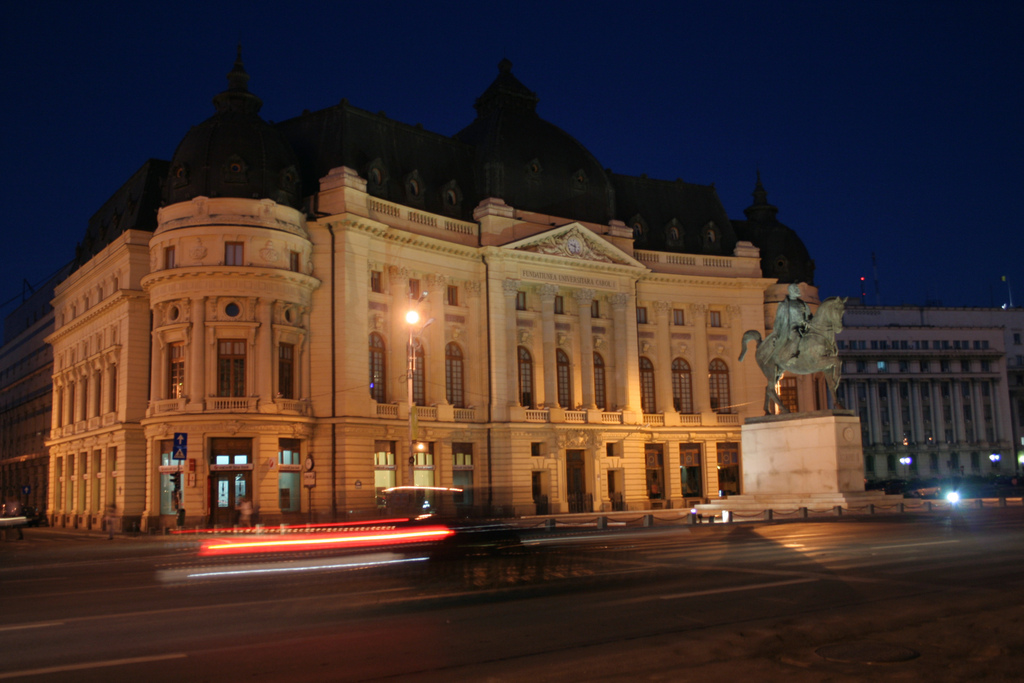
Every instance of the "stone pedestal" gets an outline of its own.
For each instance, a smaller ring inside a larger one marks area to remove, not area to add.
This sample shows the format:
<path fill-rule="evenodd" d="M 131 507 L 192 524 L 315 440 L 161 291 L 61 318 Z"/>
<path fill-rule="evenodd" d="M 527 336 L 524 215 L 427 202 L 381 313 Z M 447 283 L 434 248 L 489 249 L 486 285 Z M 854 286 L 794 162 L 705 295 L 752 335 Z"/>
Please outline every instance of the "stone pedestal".
<path fill-rule="evenodd" d="M 751 418 L 741 427 L 743 494 L 814 494 L 864 491 L 864 480 L 860 420 L 850 411 L 819 411 L 810 413 L 788 414 Z"/>
<path fill-rule="evenodd" d="M 816 512 L 845 508 L 849 510 L 869 509 L 869 505 L 894 503 L 895 496 L 887 498 L 881 491 L 865 491 L 859 418 L 850 411 L 834 410 L 749 418 L 742 427 L 742 493 L 695 506 L 704 516 L 716 516 L 726 511 L 749 517 L 768 510 L 792 512 L 801 508 Z"/>

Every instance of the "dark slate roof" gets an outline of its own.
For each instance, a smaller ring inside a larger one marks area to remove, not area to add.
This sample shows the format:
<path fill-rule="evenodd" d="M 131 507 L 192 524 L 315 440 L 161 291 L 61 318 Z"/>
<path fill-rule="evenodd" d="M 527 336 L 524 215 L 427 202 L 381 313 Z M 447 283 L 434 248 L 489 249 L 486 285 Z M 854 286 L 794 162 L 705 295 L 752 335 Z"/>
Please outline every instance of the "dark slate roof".
<path fill-rule="evenodd" d="M 240 49 L 233 69 L 228 73 L 229 88 L 214 97 L 215 114 L 189 131 L 179 144 L 172 159 L 170 173 L 164 188 L 164 203 L 169 204 L 190 200 L 196 196 L 271 199 L 280 204 L 299 208 L 301 201 L 300 188 L 301 184 L 294 153 L 279 131 L 257 115 L 263 102 L 246 88 L 249 76 L 243 68 Z"/>
<path fill-rule="evenodd" d="M 617 205 L 617 218 L 633 229 L 636 248 L 697 254 L 732 255 L 737 240 L 730 221 L 714 187 L 687 183 L 680 180 L 668 181 L 613 174 Z M 673 226 L 677 235 L 673 237 Z"/>
<path fill-rule="evenodd" d="M 367 189 L 370 194 L 387 200 L 462 219 L 472 220 L 472 211 L 482 198 L 477 192 L 473 177 L 474 149 L 448 137 L 386 118 L 383 114 L 373 114 L 343 101 L 338 105 L 279 123 L 278 128 L 297 153 L 304 183 L 303 194 L 310 196 L 319 190 L 319 180 L 334 168 L 345 166 L 355 169 L 367 182 Z"/>
<path fill-rule="evenodd" d="M 804 282 L 813 285 L 815 265 L 802 241 L 794 231 L 776 219 L 778 209 L 767 202 L 767 195 L 758 172 L 755 189 L 753 193 L 754 203 L 744 211 L 747 220 L 732 220 L 738 238 L 752 242 L 760 249 L 762 273 L 764 277 L 774 278 L 783 283 Z"/>
<path fill-rule="evenodd" d="M 74 268 L 81 266 L 98 253 L 126 230 L 154 231 L 157 226 L 157 213 L 161 199 L 160 187 L 169 167 L 168 162 L 151 158 L 140 167 L 122 187 L 118 189 L 90 219 L 84 238 L 77 246 L 74 261 Z"/>

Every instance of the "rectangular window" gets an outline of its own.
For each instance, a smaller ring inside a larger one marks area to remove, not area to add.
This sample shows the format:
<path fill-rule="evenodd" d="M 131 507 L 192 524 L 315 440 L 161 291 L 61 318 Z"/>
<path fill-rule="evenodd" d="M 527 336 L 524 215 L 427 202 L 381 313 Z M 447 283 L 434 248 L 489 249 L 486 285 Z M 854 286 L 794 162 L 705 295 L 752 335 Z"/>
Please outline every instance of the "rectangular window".
<path fill-rule="evenodd" d="M 370 276 L 370 283 L 371 291 L 377 293 L 383 293 L 382 282 L 382 275 L 381 271 L 371 271 Z"/>
<path fill-rule="evenodd" d="M 542 454 L 542 442 L 531 442 L 531 457 L 540 457 Z M 1024 415 L 1024 412 L 1021 413 Z"/>
<path fill-rule="evenodd" d="M 300 272 L 300 256 L 299 252 L 294 251 L 290 251 L 289 256 L 289 269 L 293 272 Z"/>
<path fill-rule="evenodd" d="M 278 372 L 278 393 L 282 399 L 293 399 L 295 396 L 294 385 L 294 345 L 283 343 L 279 345 Z"/>
<path fill-rule="evenodd" d="M 799 408 L 797 394 L 797 379 L 794 377 L 783 377 L 780 382 L 780 390 L 779 395 L 783 404 L 792 413 L 799 413 Z"/>
<path fill-rule="evenodd" d="M 921 360 L 920 363 L 920 371 L 923 372 L 928 372 L 930 371 L 929 366 L 929 361 L 925 360 Z"/>
<path fill-rule="evenodd" d="M 171 269 L 175 267 L 175 256 L 176 254 L 174 246 L 169 246 L 164 249 L 164 269 Z"/>
<path fill-rule="evenodd" d="M 556 295 L 554 299 L 554 314 L 564 314 L 564 297 L 560 295 Z"/>
<path fill-rule="evenodd" d="M 739 464 L 739 444 L 734 442 L 721 442 L 716 444 L 718 460 L 719 486 L 720 495 L 739 495 L 740 491 Z"/>
<path fill-rule="evenodd" d="M 409 293 L 410 299 L 416 300 L 419 299 L 421 292 L 420 281 L 417 279 L 410 279 L 408 285 L 409 283 Z"/>
<path fill-rule="evenodd" d="M 183 342 L 175 342 L 168 345 L 168 384 L 167 397 L 171 399 L 178 399 L 184 397 L 184 373 L 185 369 L 184 346 Z"/>
<path fill-rule="evenodd" d="M 642 324 L 646 324 L 648 320 L 647 317 L 647 308 L 638 306 L 636 309 L 636 313 L 637 323 Z"/>
<path fill-rule="evenodd" d="M 110 378 L 109 380 L 110 384 L 108 412 L 116 412 L 118 403 L 117 402 L 118 397 L 117 393 L 118 381 L 117 367 L 115 363 L 110 366 Z"/>
<path fill-rule="evenodd" d="M 453 466 L 453 486 L 463 491 L 454 495 L 454 501 L 456 505 L 468 506 L 474 504 L 473 477 L 474 468 L 473 455 L 473 443 L 452 443 Z"/>
<path fill-rule="evenodd" d="M 702 497 L 703 493 L 701 466 L 701 445 L 697 443 L 682 443 L 680 447 L 680 470 L 682 495 L 686 497 Z"/>
<path fill-rule="evenodd" d="M 683 309 L 673 309 L 673 325 L 677 326 L 681 326 L 685 325 L 685 313 Z"/>
<path fill-rule="evenodd" d="M 599 302 L 596 298 L 591 301 L 591 317 L 595 319 L 600 317 L 600 307 Z"/>
<path fill-rule="evenodd" d="M 300 472 L 289 469 L 288 471 L 278 471 L 279 508 L 283 512 L 298 512 L 300 508 L 301 496 Z M 301 464 L 301 441 L 297 439 L 285 438 L 279 438 L 279 455 L 278 459 L 279 465 L 297 466 Z"/>
<path fill-rule="evenodd" d="M 395 442 L 377 440 L 374 446 L 374 485 L 377 504 L 383 505 L 383 490 L 396 486 L 396 467 Z"/>
<path fill-rule="evenodd" d="M 516 310 L 521 311 L 526 311 L 526 291 L 517 291 L 516 296 Z"/>
<path fill-rule="evenodd" d="M 1013 333 L 1013 342 L 1015 345 L 1019 345 L 1022 343 L 1021 338 L 1021 333 Z"/>
<path fill-rule="evenodd" d="M 242 266 L 244 253 L 242 242 L 225 242 L 225 249 L 224 264 L 228 266 Z"/>
<path fill-rule="evenodd" d="M 721 313 L 720 311 L 709 311 L 709 327 L 722 327 Z"/>
<path fill-rule="evenodd" d="M 175 514 L 180 507 L 182 490 L 181 480 L 182 472 L 167 471 L 179 466 L 181 461 L 174 460 L 172 456 L 173 446 L 173 439 L 159 440 L 157 444 L 160 451 L 160 514 L 167 515 Z"/>
<path fill-rule="evenodd" d="M 448 285 L 447 288 L 447 304 L 451 306 L 458 306 L 459 302 L 458 287 L 454 285 Z"/>
<path fill-rule="evenodd" d="M 242 340 L 218 340 L 217 386 L 218 396 L 223 397 L 242 397 L 246 395 L 245 386 L 246 341 Z"/>
<path fill-rule="evenodd" d="M 413 469 L 413 486 L 434 486 L 434 442 L 417 442 L 416 449 L 413 454 L 414 458 Z"/>

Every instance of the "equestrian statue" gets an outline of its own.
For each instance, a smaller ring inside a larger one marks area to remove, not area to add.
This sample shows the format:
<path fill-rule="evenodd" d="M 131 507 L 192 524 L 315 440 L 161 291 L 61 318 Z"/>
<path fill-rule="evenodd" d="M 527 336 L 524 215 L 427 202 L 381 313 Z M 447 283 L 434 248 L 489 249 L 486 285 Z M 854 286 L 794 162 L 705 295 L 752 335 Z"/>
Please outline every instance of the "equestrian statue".
<path fill-rule="evenodd" d="M 772 414 L 771 405 L 777 406 L 780 413 L 789 412 L 779 397 L 778 386 L 784 373 L 806 375 L 823 372 L 834 407 L 842 408 L 835 393 L 840 380 L 841 368 L 835 337 L 841 330 L 846 298 L 832 297 L 821 303 L 816 314 L 812 316 L 807 303 L 801 300 L 799 284 L 793 283 L 788 286 L 787 297 L 778 306 L 772 331 L 763 340 L 758 330 L 748 330 L 743 334 L 740 361 L 744 359 L 749 341 L 756 341 L 755 358 L 767 380 L 764 405 L 765 415 Z"/>

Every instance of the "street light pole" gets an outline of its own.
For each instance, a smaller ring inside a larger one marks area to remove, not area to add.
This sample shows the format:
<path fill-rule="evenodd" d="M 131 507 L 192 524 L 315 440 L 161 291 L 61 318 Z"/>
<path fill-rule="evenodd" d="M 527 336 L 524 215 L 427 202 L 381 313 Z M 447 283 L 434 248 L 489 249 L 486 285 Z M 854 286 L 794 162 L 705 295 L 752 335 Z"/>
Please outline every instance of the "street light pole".
<path fill-rule="evenodd" d="M 419 334 L 435 320 L 431 318 L 417 329 L 416 325 L 420 322 L 421 318 L 416 306 L 426 298 L 428 292 L 423 292 L 415 302 L 410 298 L 412 307 L 405 315 L 405 320 L 409 328 L 407 351 L 407 398 L 409 410 L 408 436 L 409 440 L 409 467 L 406 479 L 408 484 L 413 484 L 413 470 L 415 463 L 417 420 L 417 407 L 414 401 L 414 379 L 416 362 L 415 343 L 415 335 Z"/>

